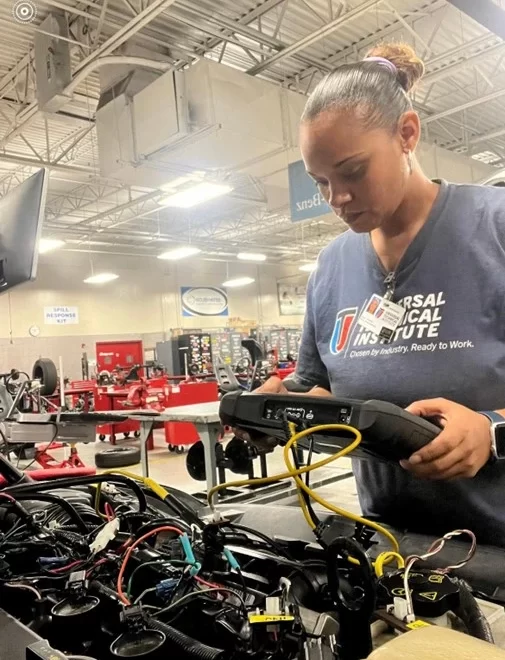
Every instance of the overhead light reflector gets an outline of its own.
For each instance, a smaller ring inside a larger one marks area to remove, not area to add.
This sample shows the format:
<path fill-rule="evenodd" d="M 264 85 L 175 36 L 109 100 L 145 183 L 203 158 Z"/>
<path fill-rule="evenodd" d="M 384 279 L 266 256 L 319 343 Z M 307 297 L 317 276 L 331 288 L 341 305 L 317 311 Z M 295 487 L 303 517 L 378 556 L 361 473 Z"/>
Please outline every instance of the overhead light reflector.
<path fill-rule="evenodd" d="M 39 254 L 44 254 L 57 249 L 61 248 L 65 243 L 63 240 L 57 239 L 41 238 L 39 242 Z"/>
<path fill-rule="evenodd" d="M 110 282 L 119 278 L 118 274 L 103 272 L 105 273 L 100 273 L 91 276 L 85 279 L 84 282 L 90 284 L 102 284 Z"/>
<path fill-rule="evenodd" d="M 159 202 L 160 206 L 185 208 L 189 208 L 210 200 L 217 198 L 231 192 L 233 188 L 231 186 L 206 182 L 202 182 L 184 190 L 162 198 Z"/>
<path fill-rule="evenodd" d="M 313 272 L 317 267 L 317 262 L 312 262 L 310 263 L 306 263 L 300 266 L 299 269 L 300 271 L 309 272 Z"/>
<path fill-rule="evenodd" d="M 169 260 L 177 260 L 189 257 L 198 254 L 202 250 L 195 246 L 184 246 L 182 247 L 176 248 L 163 253 L 157 257 L 158 259 Z"/>
<path fill-rule="evenodd" d="M 223 282 L 223 286 L 228 287 L 239 287 L 254 283 L 254 278 L 248 277 L 241 277 L 229 280 Z"/>
<path fill-rule="evenodd" d="M 244 252 L 239 254 L 238 253 L 237 258 L 241 260 L 250 261 L 262 262 L 266 260 L 267 259 L 266 255 L 259 253 L 250 253 Z"/>

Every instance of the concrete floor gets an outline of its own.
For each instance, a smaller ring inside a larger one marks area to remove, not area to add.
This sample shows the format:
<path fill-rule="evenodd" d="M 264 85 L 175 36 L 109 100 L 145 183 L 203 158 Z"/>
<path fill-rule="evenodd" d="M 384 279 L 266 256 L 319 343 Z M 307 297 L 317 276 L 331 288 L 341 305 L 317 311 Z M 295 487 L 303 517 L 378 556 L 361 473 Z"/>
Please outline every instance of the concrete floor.
<path fill-rule="evenodd" d="M 165 441 L 163 431 L 155 431 L 155 448 L 149 452 L 149 460 L 150 476 L 162 484 L 175 487 L 191 494 L 205 489 L 205 482 L 197 481 L 190 477 L 186 468 L 186 454 L 177 454 L 169 452 Z M 317 490 L 320 494 L 336 504 L 351 511 L 358 512 L 359 508 L 354 478 L 350 477 L 335 484 Z M 96 452 L 110 447 L 108 441 L 102 442 L 98 440 L 94 443 L 77 445 L 80 457 L 86 465 L 94 466 L 94 456 Z M 282 456 L 282 451 L 278 449 L 273 453 L 268 455 L 267 459 L 268 471 L 269 476 L 285 471 L 285 465 Z M 334 474 L 343 474 L 349 472 L 351 468 L 351 459 L 343 458 L 334 464 L 324 468 L 324 477 Z M 117 444 L 121 446 L 136 446 L 139 442 L 131 439 L 125 440 L 120 439 Z M 60 461 L 64 456 L 66 450 L 55 450 L 49 453 Z M 245 477 L 227 471 L 226 475 L 228 480 L 237 480 Z M 126 469 L 141 475 L 141 465 L 137 464 Z M 27 465 L 31 461 L 20 461 L 20 467 Z M 313 482 L 319 477 L 316 471 L 312 477 Z M 40 467 L 34 464 L 33 468 Z"/>

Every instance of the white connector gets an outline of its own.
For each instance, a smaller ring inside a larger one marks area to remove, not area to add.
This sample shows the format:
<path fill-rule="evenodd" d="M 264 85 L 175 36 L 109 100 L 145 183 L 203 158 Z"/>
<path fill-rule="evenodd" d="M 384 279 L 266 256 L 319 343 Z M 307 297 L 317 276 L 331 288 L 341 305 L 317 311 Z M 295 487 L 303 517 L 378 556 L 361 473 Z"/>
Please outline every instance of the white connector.
<path fill-rule="evenodd" d="M 117 536 L 120 524 L 118 518 L 114 518 L 105 525 L 97 535 L 94 541 L 90 545 L 91 554 L 96 554 L 106 548 L 110 542 L 112 540 Z"/>
<path fill-rule="evenodd" d="M 406 599 L 399 597 L 394 598 L 393 612 L 394 616 L 401 621 L 405 623 L 412 623 L 415 619 L 414 615 L 408 613 L 408 605 Z"/>
<path fill-rule="evenodd" d="M 279 615 L 281 612 L 281 607 L 280 598 L 276 597 L 267 597 L 265 600 L 265 614 L 270 615 Z"/>

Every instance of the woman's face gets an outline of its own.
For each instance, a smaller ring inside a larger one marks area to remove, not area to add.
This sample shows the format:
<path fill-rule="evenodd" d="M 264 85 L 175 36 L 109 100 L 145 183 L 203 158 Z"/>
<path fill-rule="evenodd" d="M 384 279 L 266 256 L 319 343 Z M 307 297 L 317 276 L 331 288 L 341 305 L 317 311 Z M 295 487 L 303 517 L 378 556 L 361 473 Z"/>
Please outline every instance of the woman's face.
<path fill-rule="evenodd" d="M 321 114 L 313 120 L 302 123 L 300 131 L 300 147 L 307 171 L 314 180 L 326 201 L 354 232 L 369 232 L 381 226 L 391 218 L 403 200 L 409 175 L 407 152 L 416 146 L 415 126 L 408 126 L 410 112 L 404 115 L 395 134 L 386 129 L 366 129 L 352 111 L 329 110 Z M 408 128 L 402 125 L 406 119 Z"/>

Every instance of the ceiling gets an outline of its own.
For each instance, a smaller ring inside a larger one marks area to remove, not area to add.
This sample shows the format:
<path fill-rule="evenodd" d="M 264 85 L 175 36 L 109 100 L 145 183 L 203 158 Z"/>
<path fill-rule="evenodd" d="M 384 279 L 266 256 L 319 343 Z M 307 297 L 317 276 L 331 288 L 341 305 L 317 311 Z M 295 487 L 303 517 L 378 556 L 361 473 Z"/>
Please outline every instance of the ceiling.
<path fill-rule="evenodd" d="M 441 0 L 82 0 L 0 0 L 0 194 L 4 194 L 44 164 L 51 169 L 50 187 L 44 235 L 65 239 L 66 249 L 120 254 L 155 255 L 173 245 L 192 241 L 204 249 L 204 258 L 227 260 L 241 250 L 266 252 L 271 262 L 312 259 L 329 238 L 342 230 L 336 217 L 291 224 L 285 195 L 272 207 L 265 192 L 275 172 L 260 172 L 254 178 L 241 172 L 232 172 L 233 195 L 187 210 L 176 211 L 158 206 L 159 191 L 100 177 L 95 117 L 100 91 L 98 69 L 79 79 L 72 98 L 59 112 L 42 114 L 37 103 L 33 46 L 36 31 L 49 12 L 65 12 L 70 28 L 74 76 L 103 56 L 114 55 L 126 44 L 134 44 L 178 70 L 205 56 L 306 95 L 323 76 L 338 64 L 360 58 L 370 46 L 384 39 L 409 41 L 426 62 L 427 73 L 413 101 L 423 120 L 425 140 L 502 168 L 505 164 L 505 44 L 502 38 L 454 6 L 461 3 Z M 491 4 L 491 0 L 473 1 L 474 7 Z M 495 10 L 505 9 L 505 3 L 495 0 Z"/>

